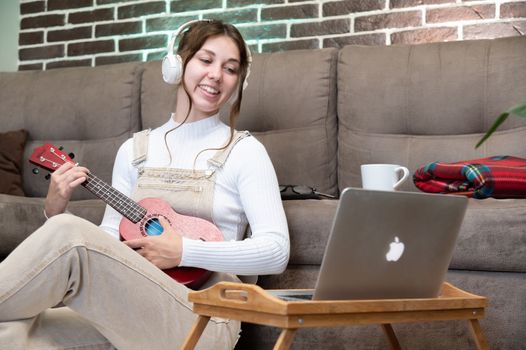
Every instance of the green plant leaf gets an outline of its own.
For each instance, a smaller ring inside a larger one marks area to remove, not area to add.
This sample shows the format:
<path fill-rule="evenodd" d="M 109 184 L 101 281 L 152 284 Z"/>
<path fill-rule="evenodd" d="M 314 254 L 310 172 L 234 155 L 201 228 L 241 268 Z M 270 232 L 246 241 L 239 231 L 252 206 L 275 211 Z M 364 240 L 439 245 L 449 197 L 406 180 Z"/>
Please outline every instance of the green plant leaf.
<path fill-rule="evenodd" d="M 522 117 L 526 117 L 526 101 L 524 101 L 524 102 L 509 109 L 508 111 L 510 114 L 514 114 Z"/>
<path fill-rule="evenodd" d="M 501 114 L 490 128 L 486 133 L 476 145 L 475 148 L 477 148 L 491 136 L 495 131 L 508 117 L 511 114 L 517 115 L 517 116 L 526 118 L 526 101 L 519 104 L 512 107 L 505 112 Z"/>
<path fill-rule="evenodd" d="M 505 112 L 501 114 L 490 128 L 478 143 L 476 144 L 475 148 L 477 148 L 490 137 L 501 124 L 508 118 L 509 114 L 508 112 Z"/>

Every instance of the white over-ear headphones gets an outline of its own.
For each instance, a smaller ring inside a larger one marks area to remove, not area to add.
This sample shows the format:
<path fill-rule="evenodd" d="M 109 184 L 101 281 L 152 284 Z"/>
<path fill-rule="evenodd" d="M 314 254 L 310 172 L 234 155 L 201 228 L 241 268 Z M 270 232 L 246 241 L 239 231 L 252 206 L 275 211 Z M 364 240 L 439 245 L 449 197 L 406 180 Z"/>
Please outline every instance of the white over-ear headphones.
<path fill-rule="evenodd" d="M 162 75 L 165 82 L 169 84 L 180 84 L 183 73 L 183 64 L 181 56 L 174 54 L 174 46 L 177 39 L 182 32 L 194 23 L 204 21 L 212 21 L 210 20 L 205 19 L 201 20 L 193 20 L 185 23 L 178 28 L 172 35 L 167 48 L 168 53 L 164 58 L 162 62 Z M 247 54 L 248 63 L 246 76 L 243 82 L 243 90 L 248 86 L 247 80 L 250 73 L 250 66 L 252 62 L 252 58 L 250 50 L 247 44 L 245 42 L 245 47 Z"/>

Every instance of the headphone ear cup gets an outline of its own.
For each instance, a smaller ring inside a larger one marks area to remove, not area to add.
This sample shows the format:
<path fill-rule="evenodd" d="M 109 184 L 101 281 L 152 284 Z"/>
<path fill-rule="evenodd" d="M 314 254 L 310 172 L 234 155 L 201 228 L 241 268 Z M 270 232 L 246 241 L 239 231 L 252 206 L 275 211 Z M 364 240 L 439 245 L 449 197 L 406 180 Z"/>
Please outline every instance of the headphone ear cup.
<path fill-rule="evenodd" d="M 174 85 L 180 84 L 182 76 L 182 58 L 178 55 L 169 54 L 165 56 L 162 62 L 162 73 L 163 79 L 166 83 Z"/>

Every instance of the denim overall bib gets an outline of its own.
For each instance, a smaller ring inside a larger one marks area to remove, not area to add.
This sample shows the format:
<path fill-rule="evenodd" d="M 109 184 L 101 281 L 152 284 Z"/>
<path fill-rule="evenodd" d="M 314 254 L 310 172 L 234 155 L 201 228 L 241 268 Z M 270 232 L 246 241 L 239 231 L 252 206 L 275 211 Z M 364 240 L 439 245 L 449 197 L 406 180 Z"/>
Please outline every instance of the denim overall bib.
<path fill-rule="evenodd" d="M 232 142 L 224 149 L 219 150 L 207 161 L 208 169 L 186 169 L 159 167 L 141 167 L 140 164 L 147 158 L 149 129 L 134 134 L 134 158 L 132 162 L 138 169 L 138 180 L 131 197 L 136 201 L 149 197 L 160 198 L 168 202 L 175 211 L 179 214 L 203 218 L 213 223 L 213 202 L 217 170 L 223 166 L 234 146 L 242 139 L 251 135 L 246 131 L 235 131 Z M 219 281 L 241 281 L 234 275 L 214 272 L 209 279 L 200 289 L 208 287 Z"/>

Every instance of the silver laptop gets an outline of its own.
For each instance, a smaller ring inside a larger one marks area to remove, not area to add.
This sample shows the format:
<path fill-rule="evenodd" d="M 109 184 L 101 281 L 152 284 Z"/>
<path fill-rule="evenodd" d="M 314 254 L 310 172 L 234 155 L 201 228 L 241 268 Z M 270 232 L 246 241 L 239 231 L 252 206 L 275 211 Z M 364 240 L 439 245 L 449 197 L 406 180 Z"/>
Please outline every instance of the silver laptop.
<path fill-rule="evenodd" d="M 346 188 L 341 195 L 313 294 L 298 290 L 283 291 L 277 290 L 271 291 L 274 295 L 287 300 L 313 299 L 318 300 L 349 299 L 420 298 L 436 297 L 445 278 L 468 202 L 466 197 L 426 193 L 377 191 L 354 188 Z"/>

